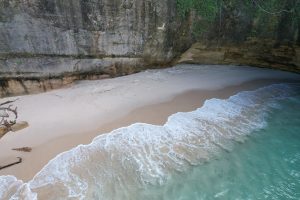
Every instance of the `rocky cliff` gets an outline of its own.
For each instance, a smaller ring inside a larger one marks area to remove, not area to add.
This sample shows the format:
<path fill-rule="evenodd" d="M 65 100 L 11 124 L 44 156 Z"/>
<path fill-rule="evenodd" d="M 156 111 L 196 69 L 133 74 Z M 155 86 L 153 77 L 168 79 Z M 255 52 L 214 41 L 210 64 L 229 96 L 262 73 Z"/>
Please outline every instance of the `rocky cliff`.
<path fill-rule="evenodd" d="M 50 89 L 59 87 L 79 79 L 94 79 L 111 77 L 133 73 L 146 68 L 164 65 L 168 63 L 191 44 L 189 33 L 189 23 L 178 18 L 176 8 L 176 0 L 149 0 L 145 1 L 135 0 L 15 0 L 1 0 L 0 5 L 0 96 L 21 94 L 44 91 Z"/>
<path fill-rule="evenodd" d="M 221 0 L 205 0 L 201 1 L 189 0 L 0 0 L 0 96 L 17 95 L 45 91 L 63 86 L 82 79 L 97 79 L 106 78 L 129 74 L 148 68 L 164 66 L 173 61 L 195 42 L 191 49 L 181 56 L 179 62 L 203 64 L 229 64 L 248 65 L 300 72 L 300 2 L 296 0 L 267 0 L 263 1 Z"/>
<path fill-rule="evenodd" d="M 217 46 L 218 45 L 211 45 L 199 42 L 193 44 L 191 48 L 181 55 L 177 62 L 179 63 L 202 64 L 219 64 L 226 65 L 230 64 L 237 65 L 245 65 L 275 69 L 293 72 L 300 73 L 300 46 L 293 44 L 281 44 L 277 46 L 277 42 L 273 40 L 265 39 L 266 40 L 255 38 L 248 38 L 248 40 L 240 44 L 229 44 Z"/>

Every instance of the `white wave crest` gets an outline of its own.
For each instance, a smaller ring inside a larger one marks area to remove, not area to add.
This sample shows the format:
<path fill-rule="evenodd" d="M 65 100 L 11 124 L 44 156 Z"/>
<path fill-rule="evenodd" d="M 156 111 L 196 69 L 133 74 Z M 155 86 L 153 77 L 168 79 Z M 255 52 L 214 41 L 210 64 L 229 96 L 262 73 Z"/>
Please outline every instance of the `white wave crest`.
<path fill-rule="evenodd" d="M 300 85 L 294 84 L 277 84 L 249 92 L 242 92 L 225 100 L 215 99 L 207 100 L 203 106 L 195 111 L 184 113 L 177 113 L 169 117 L 167 123 L 162 126 L 138 123 L 127 127 L 118 129 L 110 133 L 98 136 L 88 145 L 81 145 L 59 155 L 48 163 L 29 183 L 24 183 L 11 176 L 0 177 L 0 199 L 119 199 L 134 199 L 135 194 L 146 185 L 151 184 L 158 185 L 162 184 L 175 172 L 182 171 L 193 165 L 208 161 L 222 151 L 230 152 L 235 142 L 243 142 L 251 132 L 263 128 L 266 124 L 266 118 L 271 108 L 278 106 L 278 100 L 299 94 Z"/>

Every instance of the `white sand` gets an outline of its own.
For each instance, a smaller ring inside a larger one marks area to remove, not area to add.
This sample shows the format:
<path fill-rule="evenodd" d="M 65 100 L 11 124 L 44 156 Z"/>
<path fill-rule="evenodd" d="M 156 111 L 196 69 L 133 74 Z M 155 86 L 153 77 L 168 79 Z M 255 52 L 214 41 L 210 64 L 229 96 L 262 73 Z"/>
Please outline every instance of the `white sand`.
<path fill-rule="evenodd" d="M 7 135 L 0 140 L 0 164 L 11 157 L 21 156 L 23 159 L 23 163 L 0 171 L 0 175 L 5 175 L 10 174 L 15 176 L 20 179 L 29 180 L 36 173 L 51 159 L 57 154 L 77 145 L 82 144 L 89 143 L 95 135 L 100 134 L 113 128 L 116 128 L 125 125 L 118 120 L 123 118 L 136 109 L 147 105 L 151 105 L 169 101 L 177 95 L 192 90 L 219 90 L 226 87 L 241 84 L 250 81 L 262 79 L 279 79 L 300 80 L 300 76 L 295 74 L 290 73 L 264 69 L 246 67 L 228 66 L 213 66 L 181 65 L 172 68 L 157 70 L 151 70 L 127 76 L 111 79 L 95 81 L 82 81 L 76 84 L 71 87 L 40 94 L 23 96 L 18 97 L 19 99 L 15 104 L 18 108 L 19 116 L 19 120 L 26 121 L 29 123 L 29 127 L 16 133 L 11 133 Z M 25 153 L 12 151 L 11 148 L 26 147 L 33 147 L 33 152 L 29 153 Z M 154 119 L 166 111 L 158 112 L 158 111 L 148 115 L 148 118 Z M 166 113 L 168 114 L 165 118 L 174 111 L 173 113 L 178 112 L 175 105 Z M 138 122 L 142 114 L 132 120 L 129 122 Z M 16 98 L 7 98 L 0 101 L 4 101 Z M 203 98 L 212 98 L 207 96 L 203 93 Z"/>

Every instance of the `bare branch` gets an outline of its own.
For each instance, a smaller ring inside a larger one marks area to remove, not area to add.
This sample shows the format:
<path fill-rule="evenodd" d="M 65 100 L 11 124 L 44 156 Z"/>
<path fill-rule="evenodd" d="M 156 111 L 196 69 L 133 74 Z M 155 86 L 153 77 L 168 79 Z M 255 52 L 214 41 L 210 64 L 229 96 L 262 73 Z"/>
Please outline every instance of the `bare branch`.
<path fill-rule="evenodd" d="M 3 103 L 0 103 L 0 107 L 1 106 L 8 104 L 13 103 L 18 100 L 20 99 L 18 97 L 18 99 L 7 101 Z"/>
<path fill-rule="evenodd" d="M 3 118 L 8 118 L 9 116 L 8 112 L 10 112 L 14 114 L 15 115 L 15 119 L 19 118 L 18 117 L 17 108 L 16 106 L 15 109 L 10 108 L 13 106 L 11 105 L 7 107 L 0 107 L 0 110 L 2 110 L 7 114 L 5 115 L 0 116 Z"/>
<path fill-rule="evenodd" d="M 21 157 L 17 157 L 18 159 L 18 161 L 8 164 L 4 166 L 0 166 L 0 170 L 7 168 L 20 163 L 22 162 L 22 158 Z"/>
<path fill-rule="evenodd" d="M 0 114 L 0 125 L 3 126 L 4 126 L 9 130 L 11 126 L 15 124 L 18 117 L 17 107 L 13 108 L 13 105 L 7 105 L 14 102 L 19 99 L 16 99 L 11 101 L 7 101 L 5 102 L 0 104 L 0 111 L 3 111 Z M 8 106 L 3 106 L 6 105 Z"/>

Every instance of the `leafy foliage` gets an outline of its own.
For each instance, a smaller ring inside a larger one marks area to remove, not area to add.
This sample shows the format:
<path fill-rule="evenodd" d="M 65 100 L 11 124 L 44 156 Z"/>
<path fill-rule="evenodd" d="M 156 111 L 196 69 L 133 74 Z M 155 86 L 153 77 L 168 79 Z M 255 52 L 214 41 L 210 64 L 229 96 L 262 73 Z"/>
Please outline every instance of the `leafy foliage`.
<path fill-rule="evenodd" d="M 207 31 L 210 26 L 214 21 L 218 13 L 218 12 L 220 5 L 219 5 L 221 1 L 219 0 L 177 0 L 177 8 L 179 13 L 182 18 L 187 17 L 188 14 L 192 11 L 202 20 L 198 20 L 194 25 L 193 23 L 193 32 L 194 36 L 198 36 Z"/>
<path fill-rule="evenodd" d="M 233 13 L 238 13 L 237 16 L 245 16 L 249 18 L 253 21 L 253 28 L 249 34 L 249 36 L 255 36 L 272 38 L 275 37 L 277 30 L 280 25 L 280 21 L 285 15 L 285 20 L 289 20 L 290 25 L 296 27 L 300 26 L 300 0 L 177 0 L 177 9 L 181 17 L 185 18 L 191 13 L 195 13 L 198 19 L 194 21 L 193 28 L 193 32 L 195 37 L 200 37 L 198 36 L 208 31 L 210 27 L 212 27 L 213 23 L 215 24 L 222 20 L 227 20 L 225 19 L 220 19 L 223 17 L 222 12 L 227 9 L 228 12 Z"/>

